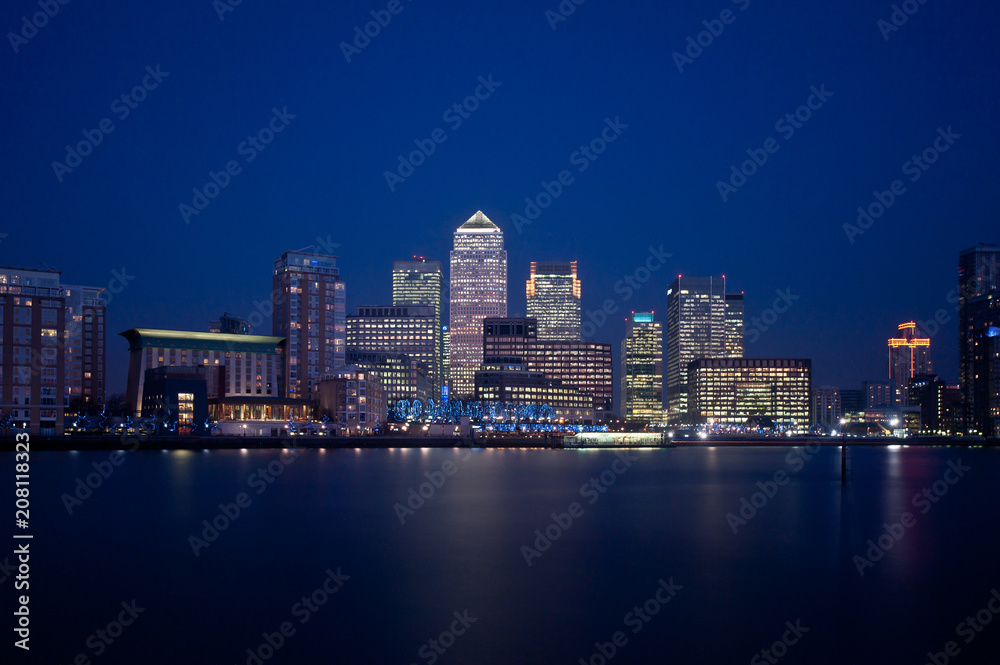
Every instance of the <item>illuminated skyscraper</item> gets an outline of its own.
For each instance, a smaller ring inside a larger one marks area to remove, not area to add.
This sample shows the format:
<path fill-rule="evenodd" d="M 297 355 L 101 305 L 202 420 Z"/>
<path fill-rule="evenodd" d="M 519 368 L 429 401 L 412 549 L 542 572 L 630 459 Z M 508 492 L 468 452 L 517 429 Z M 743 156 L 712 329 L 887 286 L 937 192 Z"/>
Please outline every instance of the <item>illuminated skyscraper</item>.
<path fill-rule="evenodd" d="M 284 398 L 313 399 L 313 389 L 320 377 L 345 364 L 346 312 L 346 286 L 340 278 L 335 256 L 299 251 L 286 251 L 274 264 L 272 294 L 273 317 L 272 328 L 274 335 L 288 339 L 284 363 Z"/>
<path fill-rule="evenodd" d="M 502 231 L 479 210 L 458 228 L 454 235 L 454 248 L 450 254 L 450 319 L 449 323 L 450 345 L 450 395 L 462 399 L 474 396 L 474 374 L 483 361 L 483 319 L 487 317 L 504 317 L 507 312 L 507 255 L 504 249 Z"/>
<path fill-rule="evenodd" d="M 662 324 L 654 321 L 653 312 L 645 313 L 633 313 L 626 323 L 626 336 L 621 345 L 621 361 L 622 373 L 619 396 L 619 406 L 622 418 L 630 422 L 663 422 L 662 329 Z"/>
<path fill-rule="evenodd" d="M 982 394 L 982 386 L 977 387 L 976 372 L 976 358 L 979 341 L 991 328 L 1000 328 L 1000 246 L 981 245 L 959 252 L 959 363 L 963 416 L 966 431 L 986 431 L 988 425 L 982 418 L 988 408 L 977 403 L 977 394 Z M 989 341 L 993 340 L 987 335 L 985 339 Z"/>
<path fill-rule="evenodd" d="M 689 409 L 687 400 L 688 384 L 687 368 L 693 360 L 704 358 L 742 357 L 743 326 L 736 327 L 736 321 L 744 318 L 742 297 L 727 300 L 724 276 L 704 277 L 678 277 L 667 292 L 667 365 L 666 369 L 667 415 L 670 422 L 677 422 L 686 418 Z"/>
<path fill-rule="evenodd" d="M 910 406 L 909 392 L 910 380 L 916 375 L 931 374 L 931 362 L 929 356 L 930 338 L 919 338 L 915 322 L 908 322 L 898 325 L 899 336 L 888 340 L 888 379 L 895 383 L 895 403 L 899 406 Z"/>
<path fill-rule="evenodd" d="M 530 277 L 526 284 L 527 310 L 527 317 L 537 319 L 538 331 L 538 338 L 544 340 L 581 340 L 581 285 L 577 275 L 577 261 L 570 262 L 550 262 L 546 263 L 530 262 Z"/>
<path fill-rule="evenodd" d="M 440 396 L 443 379 L 443 347 L 441 317 L 443 277 L 441 263 L 437 261 L 428 261 L 422 258 L 416 258 L 412 261 L 398 261 L 393 264 L 392 298 L 394 306 L 409 305 L 425 305 L 434 308 L 434 358 L 429 362 L 428 373 L 431 379 L 435 400 Z"/>

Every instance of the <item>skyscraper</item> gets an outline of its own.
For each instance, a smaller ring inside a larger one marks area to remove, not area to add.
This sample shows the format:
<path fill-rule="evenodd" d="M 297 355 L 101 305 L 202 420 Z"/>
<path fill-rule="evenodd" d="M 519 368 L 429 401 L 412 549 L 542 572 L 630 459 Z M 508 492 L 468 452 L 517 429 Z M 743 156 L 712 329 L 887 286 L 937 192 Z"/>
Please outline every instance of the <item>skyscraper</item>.
<path fill-rule="evenodd" d="M 507 312 L 507 255 L 504 249 L 502 231 L 479 210 L 458 228 L 454 235 L 454 248 L 450 254 L 450 318 L 449 323 L 450 345 L 450 392 L 453 397 L 470 398 L 474 395 L 474 374 L 483 361 L 483 319 L 487 317 L 504 317 Z"/>
<path fill-rule="evenodd" d="M 725 312 L 726 322 L 725 357 L 730 358 L 742 358 L 744 353 L 744 293 L 738 294 L 726 294 L 725 299 L 726 308 Z"/>
<path fill-rule="evenodd" d="M 434 357 L 428 361 L 428 373 L 431 378 L 435 400 L 440 396 L 443 379 L 443 350 L 441 316 L 443 277 L 441 262 L 431 261 L 415 257 L 413 261 L 397 261 L 393 263 L 392 288 L 393 305 L 424 305 L 432 307 L 434 311 Z"/>
<path fill-rule="evenodd" d="M 577 275 L 577 261 L 570 262 L 530 262 L 530 277 L 526 284 L 527 310 L 527 317 L 537 319 L 539 340 L 581 340 L 581 285 Z"/>
<path fill-rule="evenodd" d="M 340 278 L 335 256 L 299 251 L 286 251 L 274 264 L 272 293 L 273 305 L 272 329 L 274 334 L 288 339 L 283 371 L 286 398 L 312 399 L 314 385 L 320 377 L 345 364 L 346 312 L 346 285 Z"/>
<path fill-rule="evenodd" d="M 105 319 L 105 300 L 101 297 L 102 287 L 94 287 L 64 285 L 66 313 L 65 345 L 66 381 L 65 406 L 73 411 L 85 405 L 102 406 L 105 399 L 106 336 Z"/>
<path fill-rule="evenodd" d="M 653 312 L 645 313 L 633 313 L 626 323 L 626 336 L 621 345 L 621 362 L 622 372 L 619 397 L 619 406 L 622 418 L 629 422 L 663 422 L 662 329 L 662 324 L 654 321 Z"/>
<path fill-rule="evenodd" d="M 898 406 L 910 406 L 909 392 L 910 380 L 916 375 L 931 374 L 931 362 L 929 356 L 930 338 L 919 338 L 915 322 L 907 322 L 898 325 L 899 336 L 888 339 L 888 380 L 895 382 L 895 401 Z"/>
<path fill-rule="evenodd" d="M 960 252 L 959 261 L 959 364 L 963 419 L 966 430 L 981 431 L 986 425 L 975 415 L 985 413 L 976 403 L 977 390 L 975 369 L 977 341 L 992 327 L 1000 327 L 1000 246 L 981 245 Z"/>
<path fill-rule="evenodd" d="M 688 390 L 687 368 L 693 360 L 704 358 L 742 357 L 743 326 L 736 327 L 735 322 L 743 318 L 743 304 L 742 297 L 727 301 L 724 276 L 704 277 L 678 277 L 667 291 L 667 364 L 666 370 L 667 414 L 671 423 L 686 419 L 688 412 L 687 394 Z"/>

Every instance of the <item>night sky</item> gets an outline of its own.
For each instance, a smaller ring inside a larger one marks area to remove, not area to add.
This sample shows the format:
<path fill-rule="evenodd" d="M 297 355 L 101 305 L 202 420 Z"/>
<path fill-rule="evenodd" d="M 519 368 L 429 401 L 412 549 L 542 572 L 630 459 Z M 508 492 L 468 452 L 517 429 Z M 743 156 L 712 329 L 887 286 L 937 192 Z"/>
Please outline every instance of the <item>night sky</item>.
<path fill-rule="evenodd" d="M 811 357 L 815 383 L 850 387 L 885 375 L 885 342 L 902 320 L 930 320 L 940 308 L 951 318 L 931 340 L 934 369 L 949 381 L 957 381 L 956 270 L 958 251 L 981 242 L 998 242 L 998 15 L 980 3 L 911 2 L 906 22 L 891 32 L 891 2 L 780 3 L 751 0 L 671 3 L 586 1 L 552 27 L 545 11 L 558 11 L 558 2 L 408 2 L 393 16 L 381 0 L 287 3 L 245 0 L 234 7 L 201 0 L 187 3 L 67 3 L 38 30 L 0 46 L 0 85 L 4 92 L 0 264 L 59 267 L 64 282 L 106 286 L 119 272 L 131 279 L 109 304 L 109 389 L 124 390 L 128 344 L 116 333 L 136 326 L 203 330 L 225 310 L 247 318 L 269 294 L 272 263 L 284 250 L 334 242 L 352 313 L 358 305 L 389 303 L 391 262 L 418 254 L 447 263 L 454 229 L 480 208 L 504 230 L 509 257 L 509 314 L 521 316 L 530 260 L 579 260 L 585 312 L 612 298 L 619 311 L 593 337 L 618 345 L 628 310 L 665 310 L 666 289 L 677 274 L 726 274 L 732 291 L 745 291 L 748 321 L 771 307 L 779 289 L 798 299 L 748 346 L 746 356 Z M 232 160 L 239 173 L 188 224 L 179 208 Z M 844 228 L 898 179 L 906 190 L 853 243 Z M 392 191 L 384 175 L 440 127 L 444 142 Z M 519 234 L 513 218 L 565 169 L 573 181 Z M 614 286 L 661 248 L 673 257 L 627 300 Z M 724 201 L 717 184 L 750 156 L 768 160 Z M 347 60 L 341 45 L 372 19 L 372 10 L 392 20 Z M 22 31 L 22 17 L 40 12 L 36 2 L 14 0 L 0 10 L 3 33 Z M 55 166 L 85 133 L 102 139 L 71 171 Z M 593 161 L 574 153 L 602 134 L 608 120 L 619 123 L 615 140 Z M 723 30 L 679 71 L 674 56 L 706 29 Z M 935 163 L 922 170 L 906 162 L 934 145 L 940 130 L 953 136 Z M 494 81 L 467 118 L 445 112 L 476 91 L 481 79 Z M 799 127 L 777 122 L 811 100 L 812 88 L 825 92 Z M 282 130 L 261 150 L 242 143 L 273 121 Z M 120 99 L 145 80 L 149 88 L 133 109 Z"/>

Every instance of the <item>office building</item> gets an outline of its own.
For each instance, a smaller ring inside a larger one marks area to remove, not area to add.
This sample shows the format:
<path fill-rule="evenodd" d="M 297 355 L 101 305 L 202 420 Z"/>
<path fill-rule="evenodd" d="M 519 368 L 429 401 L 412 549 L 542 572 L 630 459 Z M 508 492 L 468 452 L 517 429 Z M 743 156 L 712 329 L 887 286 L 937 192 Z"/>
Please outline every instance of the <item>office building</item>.
<path fill-rule="evenodd" d="M 273 310 L 272 323 L 272 334 L 287 339 L 287 348 L 283 358 L 284 397 L 298 399 L 312 399 L 312 387 L 319 377 L 344 364 L 346 348 L 346 285 L 340 278 L 335 256 L 299 251 L 286 251 L 274 263 L 272 287 Z"/>
<path fill-rule="evenodd" d="M 621 417 L 628 422 L 660 422 L 664 421 L 663 398 L 662 352 L 662 324 L 655 321 L 653 312 L 645 313 L 633 313 L 626 323 L 626 335 L 621 345 L 621 372 L 619 402 Z"/>
<path fill-rule="evenodd" d="M 428 305 L 404 305 L 400 306 L 361 306 L 356 314 L 347 317 L 347 351 L 370 352 L 384 352 L 392 354 L 403 354 L 423 365 L 422 371 L 411 373 L 414 381 L 430 381 L 427 396 L 437 398 L 440 393 L 435 390 L 435 379 L 433 369 L 439 355 L 436 348 L 438 327 L 435 323 L 435 312 L 433 307 Z M 383 384 L 392 400 L 405 398 L 412 399 L 425 393 L 414 384 L 399 391 L 397 385 L 383 377 Z"/>
<path fill-rule="evenodd" d="M 397 401 L 404 399 L 409 400 L 418 400 L 426 404 L 426 400 L 436 398 L 431 380 L 427 372 L 426 365 L 416 358 L 403 353 L 380 351 L 364 351 L 349 347 L 347 354 L 347 363 L 378 378 L 389 408 L 393 407 Z"/>
<path fill-rule="evenodd" d="M 544 340 L 572 340 L 577 341 L 581 339 L 581 284 L 577 275 L 577 261 L 569 262 L 530 262 L 530 276 L 526 284 L 527 310 L 527 317 L 537 319 L 538 337 Z"/>
<path fill-rule="evenodd" d="M 811 359 L 710 359 L 704 358 L 690 362 L 688 370 L 691 400 L 690 421 L 741 425 L 755 417 L 768 419 L 776 423 L 789 423 L 800 429 L 807 429 L 812 422 L 810 403 L 811 387 Z"/>
<path fill-rule="evenodd" d="M 592 396 L 597 419 L 603 422 L 613 418 L 614 379 L 613 374 L 612 344 L 579 340 L 544 340 L 539 338 L 536 319 L 530 318 L 486 318 L 484 322 L 484 357 L 518 358 L 530 372 L 541 372 L 546 378 L 560 381 L 563 386 L 568 386 Z"/>
<path fill-rule="evenodd" d="M 416 257 L 411 261 L 397 261 L 393 263 L 392 300 L 393 306 L 412 305 L 423 305 L 432 307 L 434 311 L 434 356 L 428 368 L 432 381 L 435 397 L 441 394 L 441 388 L 444 383 L 442 320 L 443 273 L 441 263 Z"/>
<path fill-rule="evenodd" d="M 232 398 L 241 402 L 278 404 L 275 400 L 282 400 L 282 377 L 286 340 L 280 337 L 137 328 L 120 333 L 129 343 L 129 366 L 125 402 L 133 417 L 139 417 L 144 400 L 145 390 L 144 383 L 147 370 L 163 367 L 201 367 L 205 368 L 206 394 L 210 401 Z M 280 404 L 294 404 L 295 400 L 285 400 Z"/>
<path fill-rule="evenodd" d="M 593 396 L 585 394 L 573 387 L 564 385 L 561 381 L 547 378 L 543 373 L 530 371 L 524 363 L 517 362 L 517 358 L 494 358 L 486 357 L 480 369 L 474 373 L 475 400 L 519 404 L 549 405 L 554 410 L 554 419 L 559 422 L 591 425 L 596 423 Z"/>
<path fill-rule="evenodd" d="M 449 395 L 450 359 L 450 338 L 448 326 L 442 326 L 442 388 L 441 393 L 442 399 L 447 399 Z"/>
<path fill-rule="evenodd" d="M 63 433 L 64 406 L 66 399 L 66 355 L 60 346 L 66 338 L 66 305 L 64 291 L 60 281 L 60 270 L 0 266 L 0 358 L 0 411 L 11 418 L 13 428 L 27 431 L 31 434 L 59 435 Z"/>
<path fill-rule="evenodd" d="M 82 410 L 100 410 L 104 405 L 106 386 L 106 305 L 100 293 L 105 289 L 98 287 L 64 285 L 66 329 L 64 339 L 64 349 L 66 383 L 64 404 L 68 412 L 78 413 Z"/>
<path fill-rule="evenodd" d="M 379 378 L 371 372 L 353 365 L 348 364 L 321 378 L 318 384 L 318 416 L 326 417 L 345 434 L 370 434 L 380 428 L 387 420 L 387 402 Z"/>
<path fill-rule="evenodd" d="M 725 301 L 726 334 L 725 339 L 725 358 L 742 358 L 744 354 L 744 293 L 738 294 L 726 294 Z"/>
<path fill-rule="evenodd" d="M 919 431 L 940 434 L 953 434 L 962 432 L 961 417 L 961 393 L 958 385 L 950 386 L 935 374 L 920 374 L 911 378 L 909 386 L 910 404 L 919 408 Z"/>
<path fill-rule="evenodd" d="M 888 339 L 888 378 L 895 386 L 895 403 L 902 407 L 910 406 L 909 387 L 910 381 L 915 375 L 931 374 L 931 363 L 929 355 L 930 339 L 919 337 L 915 322 L 907 322 L 898 325 L 898 336 Z"/>
<path fill-rule="evenodd" d="M 449 358 L 450 364 L 449 387 L 452 398 L 470 398 L 474 393 L 474 374 L 483 361 L 482 320 L 487 317 L 503 317 L 507 315 L 507 254 L 504 248 L 502 231 L 479 210 L 458 228 L 454 235 L 454 247 L 450 255 L 450 312 L 449 329 L 450 341 Z"/>
<path fill-rule="evenodd" d="M 208 419 L 207 370 L 206 366 L 163 366 L 145 370 L 143 384 L 143 393 L 141 411 L 143 417 L 154 426 L 156 434 L 185 434 L 196 433 L 207 434 L 203 427 Z"/>
<path fill-rule="evenodd" d="M 813 403 L 812 408 L 814 416 L 814 422 L 827 432 L 838 429 L 843 413 L 840 389 L 832 386 L 822 386 L 813 390 Z"/>
<path fill-rule="evenodd" d="M 700 358 L 742 357 L 743 348 L 743 294 L 727 298 L 725 276 L 693 277 L 678 276 L 667 292 L 667 355 L 666 374 L 667 414 L 670 422 L 681 422 L 688 414 L 687 394 L 688 386 L 687 368 L 693 360 Z"/>
<path fill-rule="evenodd" d="M 865 392 L 861 389 L 848 389 L 843 388 L 839 389 L 842 412 L 844 416 L 859 413 L 864 411 L 866 402 L 865 397 Z"/>
<path fill-rule="evenodd" d="M 992 327 L 1000 327 L 1000 246 L 981 245 L 959 252 L 959 367 L 963 406 L 964 427 L 967 432 L 982 432 L 988 428 L 983 419 L 990 409 L 976 404 L 976 395 L 989 394 L 987 390 L 977 384 L 975 371 L 977 348 L 983 334 Z"/>

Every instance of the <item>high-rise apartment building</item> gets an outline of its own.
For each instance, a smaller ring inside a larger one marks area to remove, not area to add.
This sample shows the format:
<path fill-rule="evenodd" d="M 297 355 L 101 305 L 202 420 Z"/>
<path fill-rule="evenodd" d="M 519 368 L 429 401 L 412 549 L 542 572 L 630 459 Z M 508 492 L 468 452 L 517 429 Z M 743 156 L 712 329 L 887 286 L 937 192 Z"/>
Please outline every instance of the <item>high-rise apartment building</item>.
<path fill-rule="evenodd" d="M 1000 327 L 1000 246 L 980 245 L 960 252 L 959 258 L 959 367 L 963 406 L 963 418 L 966 431 L 983 431 L 986 425 L 981 420 L 984 409 L 977 406 L 976 399 L 978 391 L 975 373 L 977 340 L 992 327 Z"/>
<path fill-rule="evenodd" d="M 655 321 L 653 312 L 645 313 L 633 313 L 626 323 L 626 335 L 621 345 L 621 374 L 619 400 L 619 407 L 622 418 L 628 422 L 659 422 L 663 421 L 662 324 Z"/>
<path fill-rule="evenodd" d="M 60 345 L 66 338 L 66 307 L 64 290 L 60 283 L 60 270 L 0 266 L 0 385 L 0 411 L 11 418 L 13 427 L 26 430 L 33 434 L 62 435 L 66 384 L 66 357 Z"/>
<path fill-rule="evenodd" d="M 667 291 L 667 362 L 666 369 L 667 415 L 671 422 L 681 422 L 688 414 L 687 392 L 688 388 L 687 368 L 693 360 L 701 358 L 741 357 L 743 345 L 743 296 L 727 300 L 725 276 L 699 277 L 678 277 Z"/>
<path fill-rule="evenodd" d="M 251 334 L 251 328 L 247 321 L 237 316 L 227 313 L 223 313 L 218 321 L 212 321 L 209 326 L 209 332 L 229 334 Z"/>
<path fill-rule="evenodd" d="M 507 313 L 507 254 L 504 248 L 502 231 L 479 210 L 474 215 L 458 228 L 454 235 L 454 248 L 450 254 L 450 317 L 449 324 L 450 346 L 449 352 L 450 370 L 449 385 L 451 396 L 463 399 L 474 397 L 474 374 L 483 361 L 483 319 L 487 317 L 504 317 Z"/>
<path fill-rule="evenodd" d="M 273 306 L 272 330 L 275 335 L 287 338 L 288 344 L 284 360 L 285 398 L 312 399 L 314 385 L 322 375 L 327 374 L 345 363 L 346 337 L 346 285 L 340 278 L 335 256 L 299 251 L 286 251 L 274 264 L 272 292 Z"/>
<path fill-rule="evenodd" d="M 819 425 L 827 432 L 840 428 L 840 420 L 844 415 L 841 399 L 840 389 L 832 386 L 822 386 L 813 390 L 813 411 L 815 424 Z"/>
<path fill-rule="evenodd" d="M 393 306 L 410 305 L 424 305 L 432 307 L 434 311 L 434 357 L 429 362 L 428 373 L 431 378 L 435 397 L 440 396 L 443 383 L 443 343 L 441 318 L 442 312 L 443 273 L 440 261 L 428 261 L 422 258 L 415 258 L 411 261 L 397 261 L 393 263 L 392 286 L 392 301 Z"/>
<path fill-rule="evenodd" d="M 862 388 L 865 410 L 892 408 L 896 406 L 895 396 L 896 392 L 894 383 L 891 381 L 863 381 Z"/>
<path fill-rule="evenodd" d="M 64 401 L 65 407 L 73 411 L 91 405 L 99 408 L 104 404 L 106 387 L 105 379 L 106 363 L 105 349 L 107 332 L 105 327 L 106 313 L 105 301 L 101 296 L 103 288 L 95 287 L 64 285 L 66 329 L 64 339 L 64 350 L 66 383 Z"/>
<path fill-rule="evenodd" d="M 776 423 L 791 423 L 802 429 L 808 428 L 812 422 L 810 405 L 811 385 L 811 360 L 782 358 L 710 359 L 703 358 L 693 361 L 689 366 L 691 412 L 688 417 L 690 421 L 741 425 L 753 417 L 769 418 Z"/>
<path fill-rule="evenodd" d="M 530 276 L 526 283 L 527 317 L 537 319 L 538 337 L 544 340 L 581 340 L 581 283 L 577 276 L 577 261 L 569 262 L 530 262 Z"/>
<path fill-rule="evenodd" d="M 1000 437 L 1000 326 L 988 326 L 975 337 L 973 349 L 973 409 L 971 415 L 972 428 L 982 436 Z"/>
<path fill-rule="evenodd" d="M 907 322 L 898 325 L 898 336 L 888 339 L 888 379 L 895 384 L 895 401 L 898 406 L 910 406 L 909 390 L 910 381 L 915 375 L 931 374 L 931 363 L 929 353 L 930 339 L 919 337 L 915 322 Z"/>

